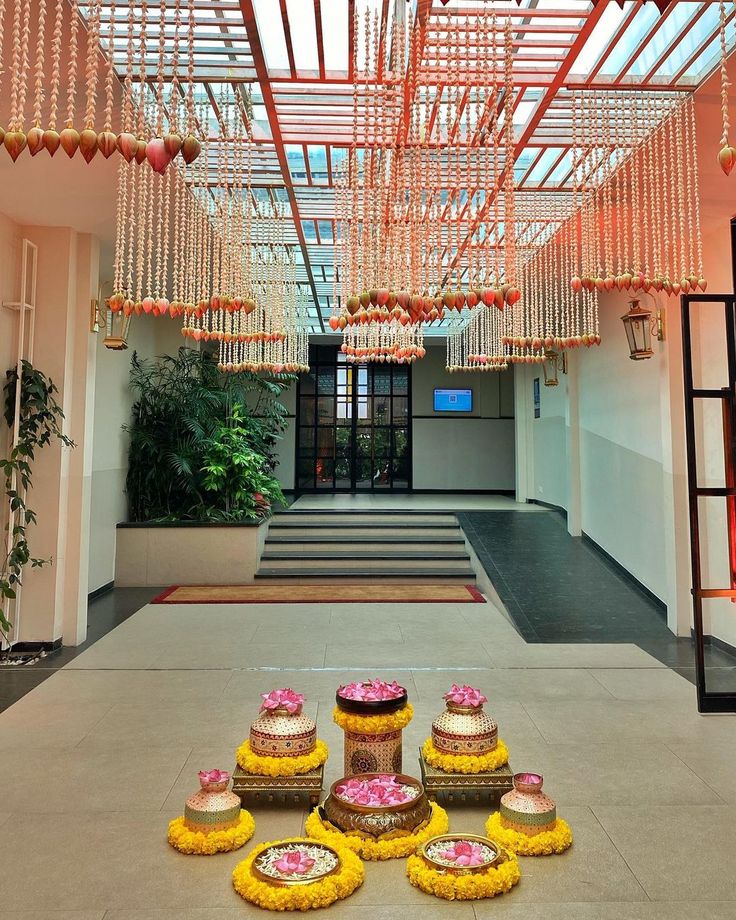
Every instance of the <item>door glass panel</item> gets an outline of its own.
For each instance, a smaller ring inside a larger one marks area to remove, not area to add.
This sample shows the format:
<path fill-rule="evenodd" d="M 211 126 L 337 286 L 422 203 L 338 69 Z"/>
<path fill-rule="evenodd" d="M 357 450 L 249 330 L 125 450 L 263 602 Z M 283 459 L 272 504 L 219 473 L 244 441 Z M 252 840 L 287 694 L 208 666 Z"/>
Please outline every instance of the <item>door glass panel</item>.
<path fill-rule="evenodd" d="M 315 403 L 314 399 L 308 398 L 300 398 L 299 415 L 299 421 L 301 425 L 313 425 L 315 418 Z"/>
<path fill-rule="evenodd" d="M 390 410 L 390 397 L 386 396 L 375 396 L 373 400 L 373 410 L 374 416 L 373 420 L 375 425 L 387 425 L 391 423 Z"/>
<path fill-rule="evenodd" d="M 360 489 L 371 488 L 371 479 L 372 465 L 370 460 L 359 460 L 356 461 L 355 478 L 355 482 L 356 488 Z"/>
<path fill-rule="evenodd" d="M 373 484 L 374 488 L 387 488 L 391 486 L 390 473 L 390 461 L 387 459 L 376 459 L 374 465 Z"/>
<path fill-rule="evenodd" d="M 393 369 L 393 391 L 394 395 L 408 395 L 409 377 L 409 370 L 405 367 L 397 367 Z"/>
<path fill-rule="evenodd" d="M 314 428 L 310 427 L 301 427 L 299 433 L 299 456 L 314 456 L 315 436 Z"/>
<path fill-rule="evenodd" d="M 390 453 L 390 428 L 373 428 L 373 434 L 374 456 L 387 457 Z"/>
<path fill-rule="evenodd" d="M 333 476 L 334 472 L 334 461 L 330 459 L 320 458 L 315 462 L 316 474 L 316 487 L 319 489 L 328 489 L 330 490 L 334 488 Z"/>
<path fill-rule="evenodd" d="M 410 483 L 411 461 L 409 415 L 410 367 L 389 365 L 355 365 L 347 363 L 344 355 L 332 346 L 310 346 L 310 359 L 314 370 L 300 378 L 298 401 L 297 487 L 306 490 L 368 490 L 407 489 Z"/>
<path fill-rule="evenodd" d="M 335 429 L 328 427 L 320 427 L 317 432 L 317 456 L 333 458 L 335 451 Z"/>
<path fill-rule="evenodd" d="M 323 367 L 318 367 L 317 386 L 317 391 L 319 395 L 333 395 L 335 392 L 335 382 L 336 380 L 334 367 Z"/>
<path fill-rule="evenodd" d="M 393 420 L 394 424 L 406 425 L 408 422 L 408 397 L 393 397 Z"/>
<path fill-rule="evenodd" d="M 331 397 L 323 397 L 317 399 L 318 425 L 333 425 L 335 420 L 335 400 Z"/>
<path fill-rule="evenodd" d="M 356 456 L 359 458 L 370 458 L 372 455 L 372 433 L 371 429 L 359 429 L 356 433 Z"/>
<path fill-rule="evenodd" d="M 297 479 L 299 488 L 304 489 L 310 489 L 314 488 L 314 462 L 310 459 L 299 459 L 297 467 Z"/>

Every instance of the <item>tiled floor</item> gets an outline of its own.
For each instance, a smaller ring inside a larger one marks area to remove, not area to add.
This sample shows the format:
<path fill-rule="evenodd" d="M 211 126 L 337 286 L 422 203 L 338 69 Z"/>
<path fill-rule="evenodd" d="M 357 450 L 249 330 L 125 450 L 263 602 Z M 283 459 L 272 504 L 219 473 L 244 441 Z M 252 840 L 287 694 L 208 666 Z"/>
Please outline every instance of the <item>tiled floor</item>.
<path fill-rule="evenodd" d="M 166 821 L 180 813 L 200 767 L 233 767 L 235 747 L 245 738 L 262 690 L 288 684 L 306 693 L 321 735 L 332 748 L 326 782 L 340 775 L 341 737 L 330 716 L 335 686 L 349 676 L 391 674 L 406 684 L 415 705 L 415 718 L 404 734 L 404 769 L 416 773 L 416 752 L 451 680 L 468 681 L 485 689 L 516 769 L 539 770 L 575 833 L 575 846 L 564 856 L 522 862 L 523 881 L 515 891 L 493 902 L 451 904 L 434 900 L 408 886 L 402 861 L 369 865 L 363 889 L 328 913 L 337 920 L 491 920 L 686 920 L 733 920 L 736 909 L 736 716 L 702 717 L 696 713 L 693 688 L 685 679 L 633 644 L 527 644 L 492 604 L 441 607 L 432 605 L 146 606 L 70 661 L 0 715 L 0 743 L 4 780 L 0 813 L 3 871 L 0 875 L 0 920 L 233 920 L 266 915 L 242 902 L 231 889 L 230 872 L 246 851 L 203 858 L 178 855 L 165 842 Z M 300 833 L 305 815 L 303 808 L 256 807 L 256 842 Z M 454 806 L 450 811 L 452 829 L 482 832 L 487 808 Z"/>
<path fill-rule="evenodd" d="M 459 514 L 461 525 L 479 560 L 521 634 L 532 643 L 603 643 L 632 642 L 695 683 L 693 646 L 688 639 L 674 637 L 666 625 L 665 612 L 618 571 L 599 553 L 581 540 L 570 537 L 561 514 L 550 511 L 532 516 L 500 511 L 476 511 Z M 707 680 L 709 690 L 736 690 L 736 658 L 714 647 L 706 650 Z"/>

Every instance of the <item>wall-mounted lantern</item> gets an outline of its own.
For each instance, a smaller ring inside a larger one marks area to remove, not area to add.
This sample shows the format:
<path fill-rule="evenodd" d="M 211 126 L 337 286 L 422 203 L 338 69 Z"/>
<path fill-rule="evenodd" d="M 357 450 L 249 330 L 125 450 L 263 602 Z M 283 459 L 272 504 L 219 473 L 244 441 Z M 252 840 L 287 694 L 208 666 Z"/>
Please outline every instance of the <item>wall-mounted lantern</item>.
<path fill-rule="evenodd" d="M 627 314 L 621 317 L 625 329 L 632 360 L 644 360 L 652 357 L 651 338 L 653 333 L 659 341 L 664 341 L 664 328 L 662 311 L 660 309 L 650 310 L 643 307 L 638 299 L 632 299 L 630 303 L 630 308 Z"/>
<path fill-rule="evenodd" d="M 546 349 L 544 353 L 544 358 L 542 364 L 544 376 L 544 385 L 547 387 L 559 386 L 559 373 L 567 374 L 567 359 L 564 352 L 558 352 L 553 349 Z"/>

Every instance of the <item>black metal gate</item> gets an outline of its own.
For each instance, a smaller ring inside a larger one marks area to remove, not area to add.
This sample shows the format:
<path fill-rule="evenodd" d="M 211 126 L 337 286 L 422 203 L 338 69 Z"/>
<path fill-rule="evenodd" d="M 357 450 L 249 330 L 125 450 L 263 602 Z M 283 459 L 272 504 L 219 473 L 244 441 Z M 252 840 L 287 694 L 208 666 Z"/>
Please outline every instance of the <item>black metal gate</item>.
<path fill-rule="evenodd" d="M 698 707 L 701 712 L 736 712 L 736 670 L 723 666 L 732 661 L 732 638 L 736 633 L 736 440 L 736 296 L 728 294 L 682 296 L 682 317 L 686 434 L 695 648 Z M 731 642 L 723 641 L 724 632 Z"/>

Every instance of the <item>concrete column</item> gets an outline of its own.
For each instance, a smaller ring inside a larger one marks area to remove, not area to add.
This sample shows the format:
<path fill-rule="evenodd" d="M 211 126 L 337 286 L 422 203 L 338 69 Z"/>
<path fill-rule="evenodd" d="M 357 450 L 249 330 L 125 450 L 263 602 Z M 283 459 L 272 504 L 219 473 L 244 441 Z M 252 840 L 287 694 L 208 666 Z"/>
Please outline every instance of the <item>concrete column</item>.
<path fill-rule="evenodd" d="M 581 537 L 582 529 L 581 482 L 580 447 L 579 397 L 578 381 L 579 377 L 578 356 L 574 351 L 570 351 L 567 356 L 566 392 L 567 396 L 565 407 L 566 459 L 567 495 L 568 499 L 567 510 L 567 528 L 570 536 Z M 566 379 L 560 373 L 561 383 Z"/>
<path fill-rule="evenodd" d="M 670 304 L 665 309 L 665 341 L 659 344 L 657 359 L 659 367 L 659 390 L 662 454 L 663 514 L 663 550 L 665 558 L 667 595 L 664 599 L 667 605 L 668 626 L 675 635 L 689 636 L 692 618 L 689 523 L 686 450 L 685 443 L 685 413 L 680 306 L 679 302 Z"/>
<path fill-rule="evenodd" d="M 524 503 L 534 496 L 533 445 L 533 398 L 531 390 L 531 378 L 525 365 L 518 364 L 514 367 L 515 429 L 516 496 L 516 502 Z"/>
<path fill-rule="evenodd" d="M 57 398 L 65 413 L 63 429 L 77 444 L 73 450 L 55 442 L 41 449 L 34 464 L 34 487 L 29 496 L 29 504 L 38 514 L 38 524 L 28 532 L 32 555 L 52 561 L 45 568 L 25 570 L 17 639 L 26 642 L 52 642 L 62 638 L 65 644 L 79 644 L 86 637 L 86 613 L 90 459 L 94 370 L 94 337 L 89 331 L 90 298 L 97 292 L 98 249 L 96 240 L 67 228 L 23 227 L 22 234 L 38 246 L 38 265 L 34 365 L 54 381 L 59 390 Z"/>

